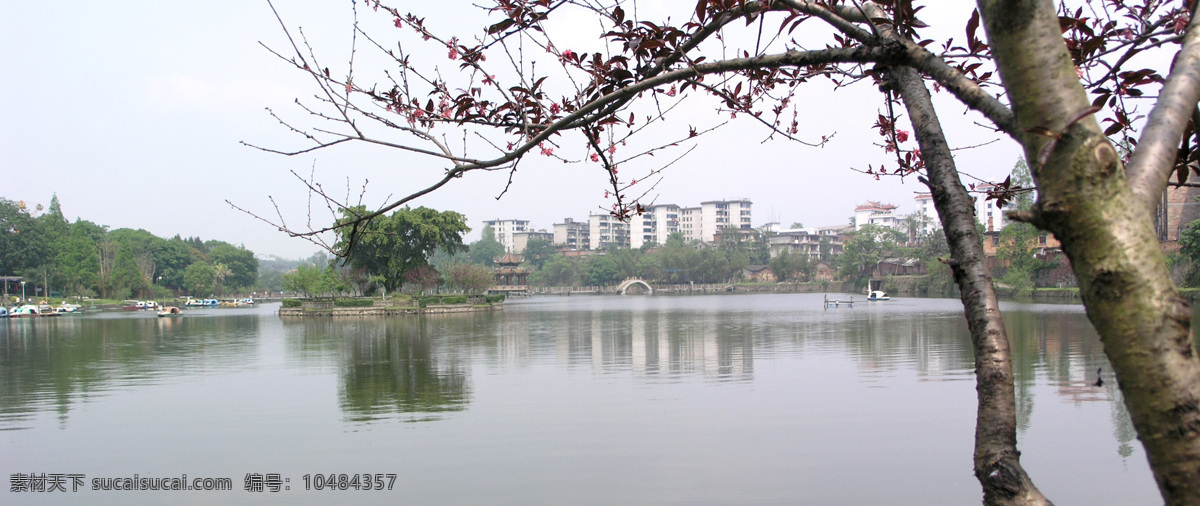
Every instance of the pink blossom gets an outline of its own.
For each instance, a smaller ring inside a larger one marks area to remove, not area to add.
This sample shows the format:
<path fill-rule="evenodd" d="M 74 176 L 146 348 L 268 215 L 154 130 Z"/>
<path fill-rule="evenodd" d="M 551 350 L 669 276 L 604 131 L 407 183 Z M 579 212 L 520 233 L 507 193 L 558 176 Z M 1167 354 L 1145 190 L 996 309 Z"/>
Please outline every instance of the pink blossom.
<path fill-rule="evenodd" d="M 634 178 L 630 183 L 631 186 L 636 184 L 637 182 L 636 178 L 635 180 Z"/>
<path fill-rule="evenodd" d="M 539 145 L 540 149 L 540 153 L 545 156 L 553 156 L 553 148 L 546 147 L 543 143 Z"/>
<path fill-rule="evenodd" d="M 677 92 L 676 87 L 673 83 L 672 85 L 668 91 L 666 92 L 667 96 L 673 97 L 676 96 Z"/>
<path fill-rule="evenodd" d="M 1078 67 L 1075 67 L 1076 73 L 1078 77 L 1078 78 L 1082 79 L 1083 78 L 1083 74 L 1082 70 Z"/>
<path fill-rule="evenodd" d="M 615 145 L 610 145 L 609 149 L 608 147 L 608 152 L 610 155 L 615 153 L 616 149 Z"/>
<path fill-rule="evenodd" d="M 599 155 L 595 153 L 591 153 L 590 157 L 593 162 L 598 162 L 599 160 Z"/>
<path fill-rule="evenodd" d="M 510 143 L 507 143 L 507 150 L 511 150 L 510 151 L 513 149 L 514 145 L 512 142 L 508 142 Z"/>
<path fill-rule="evenodd" d="M 909 132 L 904 130 L 896 130 L 896 137 L 898 142 L 903 143 L 907 141 L 909 137 Z"/>
<path fill-rule="evenodd" d="M 489 85 L 494 84 L 495 76 L 493 75 L 485 75 L 485 76 L 481 82 L 485 85 Z"/>
<path fill-rule="evenodd" d="M 611 173 L 615 175 L 616 174 L 618 173 L 618 168 L 615 166 L 613 166 L 611 170 Z"/>
<path fill-rule="evenodd" d="M 556 103 L 552 103 L 550 106 L 550 112 L 553 114 L 558 114 L 561 110 L 560 106 Z"/>
<path fill-rule="evenodd" d="M 575 57 L 575 53 L 571 50 L 570 51 L 569 49 L 562 52 L 562 57 L 565 58 L 573 58 Z"/>
<path fill-rule="evenodd" d="M 399 28 L 403 27 L 403 23 L 401 19 L 398 17 L 394 19 L 394 26 L 398 28 Z"/>
<path fill-rule="evenodd" d="M 604 198 L 606 199 L 609 198 L 610 193 L 606 190 L 604 194 Z"/>

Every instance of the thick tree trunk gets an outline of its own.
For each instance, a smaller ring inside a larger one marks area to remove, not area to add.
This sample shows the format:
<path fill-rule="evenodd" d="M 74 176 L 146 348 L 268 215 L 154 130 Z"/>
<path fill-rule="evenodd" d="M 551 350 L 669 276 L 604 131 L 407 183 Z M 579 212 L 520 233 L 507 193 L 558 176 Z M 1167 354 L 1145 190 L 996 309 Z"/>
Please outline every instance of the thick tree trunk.
<path fill-rule="evenodd" d="M 1038 190 L 1038 200 L 1032 212 L 1019 217 L 1053 233 L 1060 240 L 1076 274 L 1088 316 L 1101 337 L 1163 497 L 1168 504 L 1200 504 L 1200 366 L 1189 333 L 1192 311 L 1171 281 L 1147 208 L 1129 188 L 1119 157 L 1092 116 L 1085 114 L 1090 104 L 1080 84 L 1061 37 L 1058 18 L 1051 0 L 978 0 L 992 50 L 1018 122 L 1018 129 Z M 1044 164 L 1037 163 L 1041 150 L 1053 140 Z"/>
<path fill-rule="evenodd" d="M 888 70 L 889 85 L 903 98 L 925 162 L 928 179 L 924 181 L 930 189 L 951 253 L 950 266 L 959 289 L 974 347 L 978 401 L 974 459 L 975 473 L 983 488 L 985 505 L 1026 505 L 1049 504 L 1020 465 L 1017 447 L 1015 395 L 1010 350 L 990 272 L 987 267 L 981 238 L 975 225 L 974 202 L 959 178 L 952 155 L 922 78 L 911 68 L 901 67 Z"/>

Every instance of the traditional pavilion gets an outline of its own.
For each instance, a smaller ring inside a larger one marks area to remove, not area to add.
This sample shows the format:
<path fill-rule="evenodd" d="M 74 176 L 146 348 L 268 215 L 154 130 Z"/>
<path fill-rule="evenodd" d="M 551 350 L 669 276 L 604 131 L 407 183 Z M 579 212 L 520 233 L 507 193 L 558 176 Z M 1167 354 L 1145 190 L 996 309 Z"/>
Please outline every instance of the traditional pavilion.
<path fill-rule="evenodd" d="M 529 289 L 527 278 L 531 271 L 518 267 L 523 261 L 523 257 L 508 252 L 496 262 L 495 273 L 495 284 L 488 292 L 509 294 L 518 293 L 528 293 Z"/>

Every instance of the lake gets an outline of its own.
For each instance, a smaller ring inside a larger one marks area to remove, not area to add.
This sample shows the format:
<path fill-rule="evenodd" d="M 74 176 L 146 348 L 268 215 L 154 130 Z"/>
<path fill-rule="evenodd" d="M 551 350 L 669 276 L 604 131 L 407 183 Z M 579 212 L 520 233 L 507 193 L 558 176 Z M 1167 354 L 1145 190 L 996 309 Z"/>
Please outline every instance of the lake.
<path fill-rule="evenodd" d="M 0 492 L 3 504 L 268 503 L 386 502 L 435 504 L 978 504 L 982 494 L 972 470 L 975 394 L 971 345 L 958 299 L 903 298 L 823 310 L 821 294 L 757 294 L 751 295 L 538 297 L 507 302 L 503 311 L 418 317 L 281 320 L 276 303 L 252 308 L 192 310 L 171 319 L 144 312 L 0 321 L 0 472 L 10 485 Z M 1004 303 L 1003 310 L 1014 353 L 1022 463 L 1046 497 L 1062 504 L 1161 504 L 1161 500 L 1099 341 L 1079 305 Z M 156 490 L 173 484 L 233 490 Z M 1093 386 L 1100 367 L 1104 386 Z"/>

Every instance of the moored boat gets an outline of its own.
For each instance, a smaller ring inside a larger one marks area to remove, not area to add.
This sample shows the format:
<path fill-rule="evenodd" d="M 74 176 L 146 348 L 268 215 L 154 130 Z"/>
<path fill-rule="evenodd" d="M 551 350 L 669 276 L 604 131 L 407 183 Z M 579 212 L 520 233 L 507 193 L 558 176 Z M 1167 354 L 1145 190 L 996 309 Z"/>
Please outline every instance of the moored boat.
<path fill-rule="evenodd" d="M 868 301 L 887 301 L 891 298 L 883 291 L 879 290 L 875 290 L 870 292 L 868 296 Z"/>
<path fill-rule="evenodd" d="M 9 318 L 29 318 L 42 316 L 38 309 L 38 307 L 34 305 L 25 305 L 21 306 L 15 307 L 9 311 Z"/>
<path fill-rule="evenodd" d="M 178 307 L 172 306 L 165 306 L 162 310 L 157 313 L 158 318 L 159 317 L 178 316 L 182 314 L 182 310 Z"/>

